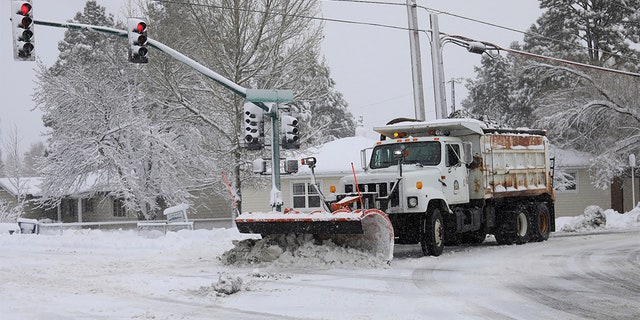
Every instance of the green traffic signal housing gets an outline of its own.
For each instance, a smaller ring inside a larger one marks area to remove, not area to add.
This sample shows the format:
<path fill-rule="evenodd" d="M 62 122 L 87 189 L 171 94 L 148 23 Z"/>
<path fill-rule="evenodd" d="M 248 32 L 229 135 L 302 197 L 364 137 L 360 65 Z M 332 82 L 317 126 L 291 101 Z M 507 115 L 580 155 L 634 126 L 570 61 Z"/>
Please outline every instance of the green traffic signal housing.
<path fill-rule="evenodd" d="M 31 1 L 14 1 L 11 2 L 12 10 L 11 20 L 12 24 L 13 44 L 14 60 L 19 61 L 35 61 L 35 55 L 33 9 Z"/>
<path fill-rule="evenodd" d="M 144 19 L 138 18 L 128 18 L 127 21 L 128 43 L 129 45 L 129 61 L 133 63 L 147 63 L 148 59 L 147 54 L 148 54 L 147 41 L 147 30 L 148 24 Z"/>
<path fill-rule="evenodd" d="M 250 102 L 246 102 L 243 107 L 244 129 L 245 134 L 244 139 L 245 147 L 249 150 L 261 150 L 264 146 L 264 112 L 261 108 Z"/>
<path fill-rule="evenodd" d="M 300 149 L 299 128 L 299 123 L 298 119 L 292 116 L 288 115 L 283 115 L 281 122 L 281 130 L 283 134 L 282 145 L 283 149 Z"/>

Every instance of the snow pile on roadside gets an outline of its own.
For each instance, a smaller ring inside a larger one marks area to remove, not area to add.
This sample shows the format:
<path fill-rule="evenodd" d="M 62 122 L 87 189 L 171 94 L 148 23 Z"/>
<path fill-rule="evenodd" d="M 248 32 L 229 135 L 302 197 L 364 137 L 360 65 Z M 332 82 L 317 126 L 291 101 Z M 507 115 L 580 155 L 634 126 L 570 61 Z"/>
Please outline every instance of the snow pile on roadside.
<path fill-rule="evenodd" d="M 224 253 L 220 258 L 223 263 L 227 265 L 243 266 L 268 264 L 278 266 L 293 265 L 297 266 L 358 267 L 374 267 L 388 265 L 385 259 L 372 253 L 337 245 L 330 240 L 325 240 L 320 244 L 310 235 L 274 235 L 259 239 L 247 239 L 240 241 L 234 241 L 234 248 Z"/>
<path fill-rule="evenodd" d="M 609 229 L 623 229 L 640 227 L 640 208 L 635 208 L 627 213 L 621 214 L 612 209 L 603 210 L 597 206 L 588 206 L 582 215 L 574 217 L 561 217 L 556 220 L 556 229 L 563 232 L 582 232 Z"/>
<path fill-rule="evenodd" d="M 16 223 L 0 223 L 0 234 L 8 234 L 11 232 L 17 232 L 17 230 L 19 230 L 18 224 Z"/>

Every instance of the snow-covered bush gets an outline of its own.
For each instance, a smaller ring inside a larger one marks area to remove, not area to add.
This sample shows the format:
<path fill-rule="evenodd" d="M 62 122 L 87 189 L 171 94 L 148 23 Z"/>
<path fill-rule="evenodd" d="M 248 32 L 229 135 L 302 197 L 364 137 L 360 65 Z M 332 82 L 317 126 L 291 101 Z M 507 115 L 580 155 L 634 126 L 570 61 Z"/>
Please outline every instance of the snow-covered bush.
<path fill-rule="evenodd" d="M 587 207 L 582 215 L 575 217 L 565 225 L 562 227 L 561 231 L 568 232 L 577 232 L 586 231 L 605 228 L 607 220 L 606 216 L 603 211 L 599 206 L 593 205 Z"/>
<path fill-rule="evenodd" d="M 239 277 L 235 277 L 225 273 L 221 273 L 219 276 L 218 282 L 212 285 L 215 292 L 219 294 L 229 295 L 240 291 L 242 286 L 243 280 Z"/>
<path fill-rule="evenodd" d="M 6 201 L 0 200 L 0 223 L 15 222 L 17 218 L 21 216 L 23 211 L 21 206 L 17 206 L 13 208 L 8 208 L 8 205 Z"/>

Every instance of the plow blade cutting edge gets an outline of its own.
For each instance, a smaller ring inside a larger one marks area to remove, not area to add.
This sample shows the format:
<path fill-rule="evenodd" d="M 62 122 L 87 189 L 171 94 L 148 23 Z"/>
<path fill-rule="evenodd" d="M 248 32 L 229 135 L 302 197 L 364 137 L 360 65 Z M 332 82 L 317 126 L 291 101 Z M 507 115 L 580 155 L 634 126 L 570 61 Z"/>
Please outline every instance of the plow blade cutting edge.
<path fill-rule="evenodd" d="M 318 210 L 306 214 L 295 210 L 287 210 L 283 213 L 279 212 L 249 212 L 241 214 L 235 221 L 238 229 L 241 233 L 251 233 L 264 235 L 277 234 L 311 234 L 316 235 L 320 238 L 329 238 L 337 244 L 360 249 L 379 255 L 390 261 L 393 257 L 394 234 L 392 225 L 386 214 L 378 209 L 348 211 L 344 210 L 339 210 L 332 212 Z"/>

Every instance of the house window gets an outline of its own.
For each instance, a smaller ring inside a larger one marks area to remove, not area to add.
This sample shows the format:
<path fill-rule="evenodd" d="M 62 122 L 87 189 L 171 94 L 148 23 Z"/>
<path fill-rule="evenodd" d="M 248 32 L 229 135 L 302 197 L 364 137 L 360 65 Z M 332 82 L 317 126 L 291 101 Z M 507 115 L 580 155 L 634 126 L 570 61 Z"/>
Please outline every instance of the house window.
<path fill-rule="evenodd" d="M 92 198 L 85 198 L 81 200 L 82 202 L 82 212 L 87 213 L 93 213 L 94 211 L 94 199 Z"/>
<path fill-rule="evenodd" d="M 578 183 L 578 175 L 577 171 L 556 171 L 554 178 L 554 189 L 559 192 L 570 192 L 577 193 L 578 191 L 577 187 Z"/>
<path fill-rule="evenodd" d="M 305 182 L 292 182 L 292 200 L 294 208 L 321 208 L 320 196 L 311 183 Z"/>
<path fill-rule="evenodd" d="M 113 200 L 113 213 L 114 217 L 125 217 L 126 215 L 126 210 L 124 204 L 124 199 L 120 198 L 117 198 Z"/>

